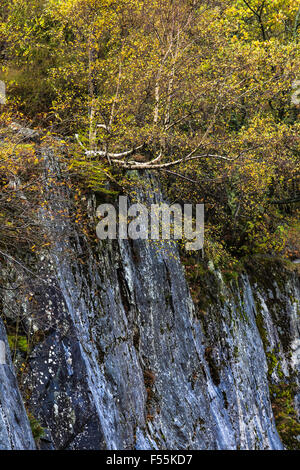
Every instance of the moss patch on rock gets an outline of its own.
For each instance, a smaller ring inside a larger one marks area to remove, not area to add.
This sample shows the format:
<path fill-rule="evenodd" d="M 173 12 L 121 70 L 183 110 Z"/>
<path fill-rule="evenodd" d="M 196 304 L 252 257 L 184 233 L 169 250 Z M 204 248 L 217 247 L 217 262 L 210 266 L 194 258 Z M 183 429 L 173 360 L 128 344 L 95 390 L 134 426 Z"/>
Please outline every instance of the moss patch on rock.
<path fill-rule="evenodd" d="M 300 425 L 294 405 L 294 399 L 296 391 L 296 384 L 289 384 L 282 382 L 275 385 L 270 385 L 270 394 L 276 426 L 281 439 L 285 447 L 290 450 L 299 450 L 300 446 Z"/>

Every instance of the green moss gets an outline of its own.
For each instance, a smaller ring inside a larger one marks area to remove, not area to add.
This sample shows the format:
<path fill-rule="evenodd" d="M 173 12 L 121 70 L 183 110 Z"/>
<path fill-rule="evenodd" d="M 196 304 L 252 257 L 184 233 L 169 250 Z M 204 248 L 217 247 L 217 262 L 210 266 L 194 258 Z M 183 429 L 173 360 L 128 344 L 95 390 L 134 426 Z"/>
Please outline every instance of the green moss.
<path fill-rule="evenodd" d="M 261 312 L 258 312 L 255 318 L 257 327 L 262 341 L 265 352 L 267 350 L 269 346 L 269 342 L 267 336 L 267 331 L 264 325 L 263 316 Z"/>
<path fill-rule="evenodd" d="M 239 350 L 238 346 L 234 346 L 233 355 L 235 359 L 238 359 L 239 357 Z"/>
<path fill-rule="evenodd" d="M 300 425 L 294 405 L 294 400 L 296 389 L 296 384 L 287 384 L 283 382 L 275 385 L 270 385 L 270 394 L 276 426 L 281 439 L 285 447 L 290 450 L 300 450 L 300 444 L 297 438 L 300 436 Z"/>
<path fill-rule="evenodd" d="M 37 442 L 44 436 L 45 432 L 44 428 L 42 426 L 38 420 L 37 420 L 29 411 L 28 416 L 29 421 L 33 436 L 36 442 Z"/>
<path fill-rule="evenodd" d="M 18 350 L 24 353 L 27 353 L 29 350 L 29 346 L 28 341 L 26 336 L 21 335 L 17 336 L 13 335 L 8 335 L 7 337 L 10 349 L 13 351 Z"/>
<path fill-rule="evenodd" d="M 236 271 L 224 270 L 222 272 L 222 276 L 225 283 L 231 283 L 229 282 L 234 281 L 236 282 L 238 280 L 240 273 Z"/>
<path fill-rule="evenodd" d="M 268 373 L 269 379 L 270 379 L 274 371 L 276 372 L 277 376 L 281 379 L 285 378 L 284 377 L 284 375 L 282 371 L 280 362 L 276 355 L 274 350 L 270 352 L 267 352 L 266 354 L 268 366 Z"/>

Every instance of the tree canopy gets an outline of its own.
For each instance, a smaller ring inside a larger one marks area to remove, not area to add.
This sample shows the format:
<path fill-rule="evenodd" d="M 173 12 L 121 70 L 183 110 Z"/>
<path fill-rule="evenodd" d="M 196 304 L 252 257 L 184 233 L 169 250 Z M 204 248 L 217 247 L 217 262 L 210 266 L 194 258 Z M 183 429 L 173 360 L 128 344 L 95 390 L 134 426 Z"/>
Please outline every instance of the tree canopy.
<path fill-rule="evenodd" d="M 93 189 L 97 189 L 108 180 L 126 181 L 126 170 L 152 170 L 158 172 L 170 199 L 182 202 L 206 202 L 207 233 L 214 253 L 221 258 L 226 250 L 238 256 L 256 252 L 283 252 L 296 230 L 299 171 L 299 103 L 291 97 L 298 91 L 293 85 L 299 77 L 299 37 L 300 11 L 298 1 L 290 0 L 117 0 L 13 0 L 2 2 L 0 9 L 0 51 L 2 62 L 1 78 L 7 86 L 9 114 L 25 117 L 44 130 L 69 138 L 70 165 L 84 175 Z"/>

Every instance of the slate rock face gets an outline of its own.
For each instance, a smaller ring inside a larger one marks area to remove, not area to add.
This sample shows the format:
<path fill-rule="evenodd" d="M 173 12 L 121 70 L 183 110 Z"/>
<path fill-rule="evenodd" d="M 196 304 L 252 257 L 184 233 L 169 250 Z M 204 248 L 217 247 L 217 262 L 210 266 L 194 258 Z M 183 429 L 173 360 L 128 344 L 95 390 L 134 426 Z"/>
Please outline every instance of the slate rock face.
<path fill-rule="evenodd" d="M 19 390 L 9 351 L 6 335 L 2 320 L 0 320 L 0 342 L 1 351 L 0 372 L 0 450 L 31 450 L 35 449 L 35 443 L 32 434 L 27 416 Z M 5 344 L 5 350 L 3 346 Z"/>
<path fill-rule="evenodd" d="M 299 298 L 299 281 L 295 275 L 282 273 L 280 286 L 270 272 L 270 288 L 259 284 L 253 276 L 242 276 L 237 285 L 226 286 L 217 272 L 207 274 L 199 283 L 198 299 L 192 300 L 176 247 L 168 243 L 157 245 L 143 241 L 102 241 L 95 245 L 88 242 L 69 222 L 67 217 L 58 215 L 63 210 L 73 211 L 68 191 L 54 182 L 61 172 L 52 151 L 44 151 L 48 179 L 46 190 L 51 212 L 41 214 L 43 222 L 55 241 L 49 252 L 34 262 L 39 276 L 26 280 L 35 301 L 34 306 L 24 297 L 20 304 L 21 313 L 25 311 L 30 327 L 40 339 L 31 352 L 26 377 L 22 385 L 27 391 L 27 406 L 48 431 L 38 445 L 42 448 L 69 449 L 282 449 L 283 445 L 276 430 L 269 392 L 270 381 L 296 380 L 299 367 L 299 318 L 296 311 Z M 281 374 L 270 366 L 270 351 L 274 352 L 282 366 Z M 4 303 L 17 310 L 14 294 L 10 292 Z"/>

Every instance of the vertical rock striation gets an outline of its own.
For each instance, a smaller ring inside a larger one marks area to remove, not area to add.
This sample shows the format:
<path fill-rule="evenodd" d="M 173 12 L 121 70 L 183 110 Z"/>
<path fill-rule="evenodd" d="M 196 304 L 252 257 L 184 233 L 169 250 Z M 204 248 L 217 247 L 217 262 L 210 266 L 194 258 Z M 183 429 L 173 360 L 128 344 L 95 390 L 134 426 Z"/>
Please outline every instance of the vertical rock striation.
<path fill-rule="evenodd" d="M 0 321 L 1 360 L 0 363 L 0 450 L 31 450 L 35 449 L 35 445 L 27 416 L 21 396 L 19 391 L 17 382 L 11 359 L 5 330 L 1 319 Z"/>
<path fill-rule="evenodd" d="M 168 243 L 157 245 L 143 241 L 102 241 L 95 248 L 71 226 L 66 217 L 59 216 L 60 210 L 72 209 L 67 190 L 59 187 L 51 178 L 59 178 L 60 169 L 51 152 L 46 151 L 48 181 L 47 192 L 53 217 L 48 213 L 43 213 L 43 220 L 54 241 L 50 251 L 35 262 L 40 276 L 27 281 L 35 301 L 34 307 L 24 298 L 20 308 L 26 312 L 30 329 L 38 339 L 30 354 L 29 365 L 23 386 L 29 408 L 47 430 L 39 444 L 41 448 L 70 449 L 282 449 L 283 445 L 277 432 L 270 397 L 270 385 L 296 383 L 299 364 L 299 316 L 296 311 L 299 300 L 299 281 L 293 273 L 282 273 L 280 286 L 270 271 L 270 286 L 262 285 L 251 273 L 243 275 L 236 285 L 226 286 L 218 273 L 206 273 L 196 281 L 199 286 L 197 297 L 192 300 L 176 247 Z M 5 304 L 16 304 L 11 293 Z"/>

